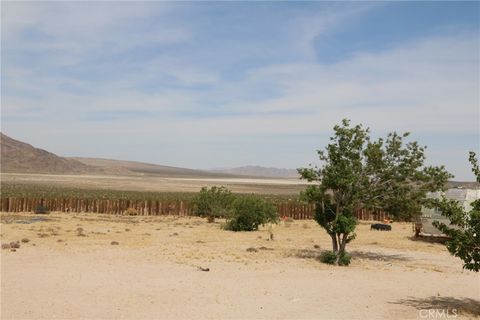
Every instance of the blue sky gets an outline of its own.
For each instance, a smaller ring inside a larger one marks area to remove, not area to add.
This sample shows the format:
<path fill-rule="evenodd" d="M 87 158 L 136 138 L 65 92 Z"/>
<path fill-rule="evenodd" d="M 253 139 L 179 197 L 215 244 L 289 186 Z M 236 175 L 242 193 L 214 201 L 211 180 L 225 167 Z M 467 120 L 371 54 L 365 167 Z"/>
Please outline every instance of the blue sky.
<path fill-rule="evenodd" d="M 316 159 L 315 150 L 325 146 L 335 124 L 345 117 L 369 126 L 374 136 L 382 136 L 391 131 L 410 131 L 412 139 L 428 146 L 428 161 L 432 164 L 444 164 L 458 179 L 473 180 L 467 160 L 468 150 L 479 151 L 480 6 L 478 2 L 164 2 L 36 2 L 2 2 L 2 50 L 1 73 L 2 131 L 11 136 L 64 156 L 86 156 L 134 160 L 194 168 L 230 167 L 252 164 L 291 168 L 304 166 Z"/>

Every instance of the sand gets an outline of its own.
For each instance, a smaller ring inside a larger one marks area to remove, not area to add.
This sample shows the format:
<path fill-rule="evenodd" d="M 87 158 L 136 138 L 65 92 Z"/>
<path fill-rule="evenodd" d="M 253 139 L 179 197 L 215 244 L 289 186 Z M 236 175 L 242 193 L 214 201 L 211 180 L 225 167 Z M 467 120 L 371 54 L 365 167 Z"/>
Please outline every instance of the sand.
<path fill-rule="evenodd" d="M 442 244 L 411 240 L 411 225 L 404 223 L 394 223 L 392 232 L 370 231 L 367 223 L 359 224 L 357 239 L 348 247 L 353 256 L 351 267 L 337 267 L 318 262 L 319 251 L 330 248 L 330 239 L 314 221 L 297 221 L 273 227 L 274 241 L 270 241 L 267 227 L 257 232 L 235 233 L 219 229 L 221 222 L 210 224 L 200 218 L 154 217 L 117 217 L 89 214 L 49 214 L 49 221 L 21 225 L 18 220 L 28 221 L 33 215 L 14 215 L 2 213 L 1 239 L 3 243 L 29 238 L 16 252 L 1 250 L 1 319 L 419 319 L 474 318 L 480 315 L 480 284 L 478 274 L 462 269 L 462 261 L 449 255 Z M 247 248 L 256 248 L 256 252 L 248 252 Z M 77 228 L 84 229 L 79 237 Z M 198 268 L 209 268 L 208 273 Z"/>

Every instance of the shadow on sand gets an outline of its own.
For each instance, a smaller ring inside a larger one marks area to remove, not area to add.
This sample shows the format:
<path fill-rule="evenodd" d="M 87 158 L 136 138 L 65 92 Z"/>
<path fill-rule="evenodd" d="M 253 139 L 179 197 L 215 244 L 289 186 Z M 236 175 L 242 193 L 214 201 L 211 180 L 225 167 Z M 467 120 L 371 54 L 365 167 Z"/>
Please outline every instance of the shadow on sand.
<path fill-rule="evenodd" d="M 353 251 L 348 253 L 350 253 L 353 259 L 361 259 L 375 261 L 391 262 L 406 261 L 411 261 L 412 259 L 408 257 L 401 255 L 388 254 L 373 252 L 357 251 Z M 315 249 L 298 249 L 293 252 L 292 256 L 303 259 L 311 259 L 315 260 L 320 261 L 321 253 L 325 250 Z"/>
<path fill-rule="evenodd" d="M 320 257 L 321 253 L 323 250 L 317 249 L 301 249 L 297 250 L 294 250 L 293 254 L 292 255 L 298 258 L 305 259 L 311 259 L 320 261 Z"/>
<path fill-rule="evenodd" d="M 350 252 L 350 253 L 354 259 L 361 259 L 375 261 L 397 262 L 400 261 L 411 261 L 412 259 L 408 257 L 402 255 L 394 254 L 387 254 L 375 252 L 355 251 Z"/>
<path fill-rule="evenodd" d="M 450 239 L 446 237 L 434 236 L 418 235 L 420 236 L 412 236 L 408 237 L 409 240 L 414 241 L 424 242 L 427 243 L 444 245 L 444 244 Z"/>
<path fill-rule="evenodd" d="M 395 304 L 399 304 L 408 306 L 413 307 L 420 310 L 431 310 L 433 309 L 447 312 L 447 309 L 451 315 L 455 313 L 472 315 L 476 316 L 480 316 L 480 301 L 468 298 L 459 299 L 451 297 L 440 297 L 432 296 L 427 298 L 414 298 L 402 299 L 391 303 Z"/>

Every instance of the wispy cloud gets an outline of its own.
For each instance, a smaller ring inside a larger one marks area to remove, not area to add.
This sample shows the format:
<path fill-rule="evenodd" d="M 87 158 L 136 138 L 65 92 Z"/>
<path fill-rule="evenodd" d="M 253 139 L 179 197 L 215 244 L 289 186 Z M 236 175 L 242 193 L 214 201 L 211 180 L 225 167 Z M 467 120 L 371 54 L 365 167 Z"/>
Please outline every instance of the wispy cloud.
<path fill-rule="evenodd" d="M 416 32 L 389 29 L 377 32 L 390 32 L 397 37 L 383 46 L 370 38 L 372 26 L 363 34 L 356 30 L 354 39 L 348 32 L 387 14 L 394 16 L 397 4 L 281 3 L 138 3 L 106 2 L 93 4 L 73 3 L 2 3 L 2 128 L 8 134 L 63 154 L 126 158 L 193 167 L 214 167 L 252 163 L 297 168 L 314 158 L 314 149 L 322 147 L 333 125 L 345 117 L 370 126 L 378 135 L 393 130 L 413 132 L 434 146 L 431 153 L 466 178 L 469 171 L 460 160 L 451 158 L 450 151 L 478 148 L 479 110 L 479 47 L 477 22 L 467 25 L 459 12 L 445 18 L 449 9 L 437 4 L 438 13 L 427 6 L 429 24 L 423 23 Z M 450 134 L 464 140 L 444 148 L 440 140 Z M 342 41 L 331 42 L 336 35 L 356 44 L 342 46 Z M 135 154 L 120 149 L 119 144 L 129 146 L 135 143 Z M 172 147 L 176 145 L 175 152 L 151 151 Z M 376 45 L 363 45 L 358 37 L 358 32 L 365 41 Z M 329 43 L 335 43 L 335 51 L 327 50 Z M 73 146 L 65 142 L 73 139 L 80 142 Z M 202 156 L 191 157 L 197 150 Z"/>

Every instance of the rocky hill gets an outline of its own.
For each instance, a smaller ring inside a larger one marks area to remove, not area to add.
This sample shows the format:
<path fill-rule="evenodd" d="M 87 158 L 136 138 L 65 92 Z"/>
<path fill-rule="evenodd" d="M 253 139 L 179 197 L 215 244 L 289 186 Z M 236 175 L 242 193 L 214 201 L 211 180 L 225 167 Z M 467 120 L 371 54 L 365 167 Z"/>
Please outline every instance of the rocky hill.
<path fill-rule="evenodd" d="M 20 173 L 71 173 L 75 174 L 92 172 L 96 170 L 96 168 L 91 167 L 78 161 L 61 157 L 42 149 L 36 148 L 31 145 L 11 138 L 0 132 L 1 156 L 0 162 L 1 164 L 1 172 Z"/>

